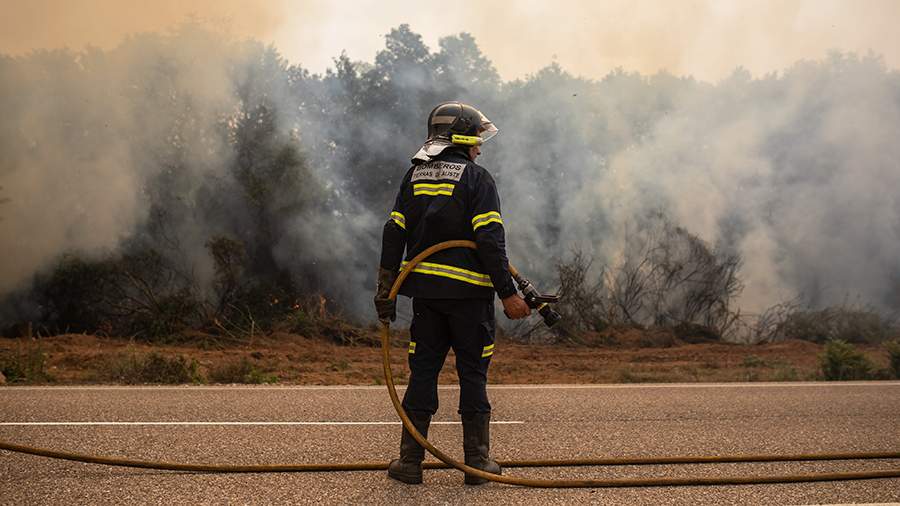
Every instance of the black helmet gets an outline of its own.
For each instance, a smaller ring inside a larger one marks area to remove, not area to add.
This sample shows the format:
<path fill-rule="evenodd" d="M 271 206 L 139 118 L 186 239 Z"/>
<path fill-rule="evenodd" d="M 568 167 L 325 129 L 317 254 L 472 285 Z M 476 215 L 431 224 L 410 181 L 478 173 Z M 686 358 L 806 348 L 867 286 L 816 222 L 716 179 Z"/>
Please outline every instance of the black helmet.
<path fill-rule="evenodd" d="M 434 108 L 428 118 L 428 140 L 444 137 L 452 141 L 452 134 L 472 137 L 479 136 L 482 143 L 498 132 L 495 126 L 478 110 L 470 105 L 459 102 L 445 102 Z"/>
<path fill-rule="evenodd" d="M 499 131 L 490 120 L 478 110 L 470 105 L 455 101 L 441 103 L 430 112 L 427 124 L 428 130 L 426 142 L 412 160 L 428 161 L 432 157 L 437 155 L 446 148 L 454 144 L 468 146 L 474 146 L 479 145 L 496 135 Z"/>

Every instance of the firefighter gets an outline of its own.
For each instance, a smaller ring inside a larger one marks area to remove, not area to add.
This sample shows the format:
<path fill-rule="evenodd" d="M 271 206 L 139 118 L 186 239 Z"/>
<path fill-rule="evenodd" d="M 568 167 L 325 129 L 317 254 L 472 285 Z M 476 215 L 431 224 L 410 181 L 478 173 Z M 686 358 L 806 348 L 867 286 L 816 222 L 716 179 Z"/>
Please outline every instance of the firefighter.
<path fill-rule="evenodd" d="M 509 271 L 500 204 L 495 182 L 487 170 L 475 163 L 483 144 L 499 131 L 478 109 L 459 102 L 444 102 L 429 114 L 427 140 L 412 159 L 412 166 L 404 177 L 394 205 L 383 231 L 383 241 L 375 303 L 379 320 L 396 319 L 396 305 L 387 297 L 405 257 L 408 261 L 430 246 L 449 240 L 473 240 L 478 249 L 456 248 L 440 251 L 417 266 L 401 287 L 400 294 L 412 298 L 413 312 L 408 353 L 410 376 L 402 405 L 416 428 L 426 437 L 431 418 L 438 408 L 438 376 L 450 347 L 454 350 L 460 387 L 459 412 L 462 421 L 465 464 L 498 475 L 502 468 L 489 457 L 489 427 L 491 408 L 486 392 L 487 372 L 495 347 L 494 293 L 500 297 L 508 318 L 517 319 L 530 315 L 530 309 L 516 291 Z M 389 464 L 388 476 L 411 485 L 421 483 L 424 450 L 404 428 L 401 436 L 400 457 Z M 465 484 L 481 484 L 487 480 L 466 474 Z"/>

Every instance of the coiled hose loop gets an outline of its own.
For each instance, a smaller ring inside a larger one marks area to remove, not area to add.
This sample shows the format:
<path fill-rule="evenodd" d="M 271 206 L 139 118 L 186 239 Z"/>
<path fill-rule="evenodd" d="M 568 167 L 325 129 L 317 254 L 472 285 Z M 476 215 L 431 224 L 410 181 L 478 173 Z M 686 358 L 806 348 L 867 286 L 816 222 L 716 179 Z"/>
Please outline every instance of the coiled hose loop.
<path fill-rule="evenodd" d="M 385 380 L 392 403 L 405 428 L 420 445 L 442 462 L 465 473 L 495 482 L 528 487 L 559 488 L 641 487 L 683 485 L 714 485 L 764 483 L 776 483 L 895 477 L 900 477 L 900 469 L 854 473 L 830 473 L 795 475 L 754 477 L 677 478 L 631 479 L 604 480 L 586 479 L 575 480 L 567 479 L 536 479 L 494 474 L 469 466 L 452 458 L 434 446 L 419 433 L 403 409 L 394 385 L 390 363 L 390 328 L 388 322 L 382 321 L 382 355 Z M 463 248 L 478 249 L 474 241 L 454 240 L 440 243 L 428 248 L 416 256 L 403 267 L 389 294 L 390 299 L 395 299 L 402 284 L 416 266 L 434 253 L 451 248 Z M 510 264 L 510 271 L 515 273 L 515 268 Z"/>

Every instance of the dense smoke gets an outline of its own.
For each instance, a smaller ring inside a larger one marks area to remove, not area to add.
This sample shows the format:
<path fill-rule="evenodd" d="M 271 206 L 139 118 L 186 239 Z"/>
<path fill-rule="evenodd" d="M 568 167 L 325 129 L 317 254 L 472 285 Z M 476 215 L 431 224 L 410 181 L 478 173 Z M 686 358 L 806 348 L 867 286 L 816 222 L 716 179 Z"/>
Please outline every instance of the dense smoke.
<path fill-rule="evenodd" d="M 241 61 L 241 49 L 199 32 L 184 31 L 179 37 L 141 36 L 129 40 L 110 53 L 95 51 L 76 54 L 65 51 L 39 52 L 26 57 L 0 61 L 4 117 L 0 139 L 4 156 L 1 179 L 10 201 L 2 208 L 3 262 L 0 273 L 0 288 L 4 293 L 29 283 L 32 276 L 67 251 L 91 256 L 117 249 L 127 240 L 146 235 L 152 211 L 173 216 L 167 225 L 183 244 L 188 260 L 218 226 L 196 211 L 194 220 L 185 220 L 188 210 L 203 204 L 197 190 L 211 181 L 230 177 L 223 168 L 234 157 L 224 146 L 226 139 L 219 132 L 236 111 L 238 99 L 231 74 L 249 62 Z"/>
<path fill-rule="evenodd" d="M 780 74 L 753 79 L 739 67 L 730 77 L 714 85 L 662 74 L 647 76 L 614 72 L 599 82 L 581 82 L 551 67 L 526 82 L 507 85 L 507 100 L 496 114 L 499 125 L 508 127 L 489 166 L 498 166 L 506 203 L 514 255 L 532 251 L 529 259 L 539 263 L 576 247 L 609 264 L 621 254 L 625 239 L 648 213 L 658 210 L 707 241 L 740 252 L 745 260 L 742 277 L 747 285 L 741 302 L 745 310 L 756 311 L 779 300 L 799 296 L 815 306 L 853 299 L 886 310 L 899 309 L 897 253 L 900 249 L 900 199 L 894 189 L 900 181 L 897 165 L 900 148 L 895 141 L 900 127 L 900 74 L 886 70 L 878 58 L 833 54 L 821 62 L 800 62 Z"/>
<path fill-rule="evenodd" d="M 714 246 L 743 255 L 744 308 L 753 312 L 796 295 L 818 306 L 853 298 L 886 311 L 900 310 L 900 169 L 900 76 L 875 57 L 836 54 L 755 79 L 739 66 L 729 78 L 713 84 L 661 73 L 648 76 L 616 70 L 598 81 L 575 78 L 553 64 L 527 79 L 504 83 L 468 34 L 447 37 L 432 51 L 406 25 L 392 31 L 374 62 L 355 62 L 342 55 L 325 75 L 314 75 L 283 60 L 276 50 L 189 25 L 169 34 L 133 36 L 112 50 L 56 51 L 0 58 L 0 153 L 0 294 L 13 298 L 2 311 L 6 324 L 30 311 L 27 293 L 35 278 L 52 270 L 64 253 L 93 258 L 146 249 L 157 251 L 202 293 L 214 291 L 216 270 L 207 245 L 216 237 L 236 238 L 246 247 L 250 272 L 305 293 L 322 292 L 348 312 L 367 320 L 381 228 L 409 159 L 424 138 L 426 114 L 438 102 L 455 98 L 475 104 L 500 126 L 501 134 L 485 146 L 481 163 L 495 174 L 500 189 L 511 260 L 550 289 L 555 281 L 555 264 L 576 249 L 591 255 L 598 266 L 619 261 L 630 233 L 638 233 L 646 216 L 661 213 Z"/>

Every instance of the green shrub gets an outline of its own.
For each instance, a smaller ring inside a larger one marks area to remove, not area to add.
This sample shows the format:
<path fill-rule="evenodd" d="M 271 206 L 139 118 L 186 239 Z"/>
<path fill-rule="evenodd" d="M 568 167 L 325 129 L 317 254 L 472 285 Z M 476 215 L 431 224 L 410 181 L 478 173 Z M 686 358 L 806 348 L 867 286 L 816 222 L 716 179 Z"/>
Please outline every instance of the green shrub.
<path fill-rule="evenodd" d="M 820 364 L 823 375 L 826 380 L 864 380 L 872 377 L 873 365 L 865 355 L 857 350 L 853 345 L 841 340 L 829 340 L 825 345 L 823 352 L 820 356 Z"/>
<path fill-rule="evenodd" d="M 240 383 L 253 384 L 276 383 L 278 378 L 274 375 L 266 374 L 259 369 L 249 360 L 245 356 L 239 361 L 226 362 L 210 369 L 208 375 L 210 381 L 216 383 Z"/>
<path fill-rule="evenodd" d="M 99 376 L 103 379 L 129 384 L 155 383 L 167 384 L 203 383 L 203 377 L 199 371 L 199 364 L 194 359 L 188 360 L 179 354 L 170 358 L 155 351 L 145 354 L 129 353 L 120 355 L 109 363 Z"/>
<path fill-rule="evenodd" d="M 900 379 L 900 339 L 884 343 L 886 348 L 887 348 L 889 360 L 888 372 L 894 379 Z"/>
<path fill-rule="evenodd" d="M 25 343 L 20 341 L 17 346 L 15 351 L 0 361 L 0 371 L 10 383 L 19 382 L 24 383 L 45 382 L 54 379 L 46 372 L 46 365 L 47 357 L 40 343 L 32 342 Z"/>
<path fill-rule="evenodd" d="M 761 358 L 755 355 L 750 354 L 744 357 L 741 365 L 746 368 L 754 368 L 766 366 L 766 362 Z"/>
<path fill-rule="evenodd" d="M 628 368 L 621 368 L 618 372 L 617 383 L 635 383 L 640 382 L 640 378 L 636 375 Z"/>
<path fill-rule="evenodd" d="M 779 364 L 776 368 L 773 377 L 773 381 L 797 381 L 799 378 L 798 372 L 795 368 L 785 364 Z"/>

